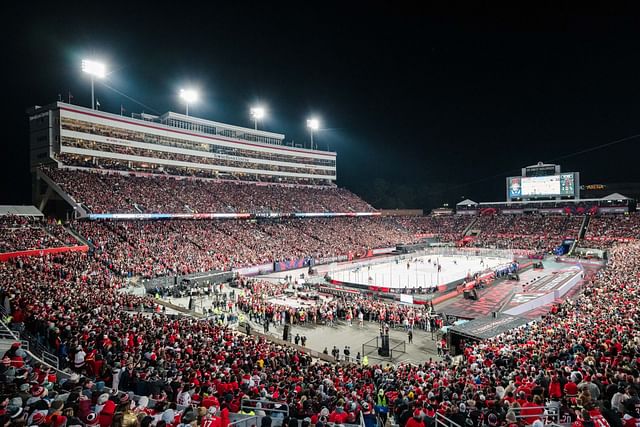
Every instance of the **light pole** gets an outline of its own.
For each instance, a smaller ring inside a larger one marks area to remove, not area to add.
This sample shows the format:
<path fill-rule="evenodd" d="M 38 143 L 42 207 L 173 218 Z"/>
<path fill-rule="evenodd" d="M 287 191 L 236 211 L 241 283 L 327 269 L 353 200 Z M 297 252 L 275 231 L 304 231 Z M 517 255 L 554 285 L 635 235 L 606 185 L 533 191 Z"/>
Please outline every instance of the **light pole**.
<path fill-rule="evenodd" d="M 189 114 L 189 104 L 196 102 L 198 99 L 198 94 L 196 90 L 190 89 L 181 89 L 180 92 L 180 98 L 182 98 L 185 103 L 186 107 L 186 116 L 190 115 Z"/>
<path fill-rule="evenodd" d="M 319 128 L 319 120 L 316 118 L 309 118 L 311 119 L 307 119 L 307 127 L 309 128 L 310 134 L 311 149 L 315 148 L 314 147 L 313 135 L 315 130 L 316 132 Z"/>
<path fill-rule="evenodd" d="M 94 78 L 104 78 L 106 75 L 106 68 L 105 64 L 96 61 L 84 59 L 81 64 L 82 71 L 90 75 L 91 83 L 91 108 L 95 110 L 94 82 Z"/>
<path fill-rule="evenodd" d="M 250 109 L 250 113 L 254 121 L 254 126 L 256 131 L 258 129 L 257 127 L 258 121 L 263 119 L 265 116 L 266 112 L 265 108 L 260 106 L 257 106 Z"/>

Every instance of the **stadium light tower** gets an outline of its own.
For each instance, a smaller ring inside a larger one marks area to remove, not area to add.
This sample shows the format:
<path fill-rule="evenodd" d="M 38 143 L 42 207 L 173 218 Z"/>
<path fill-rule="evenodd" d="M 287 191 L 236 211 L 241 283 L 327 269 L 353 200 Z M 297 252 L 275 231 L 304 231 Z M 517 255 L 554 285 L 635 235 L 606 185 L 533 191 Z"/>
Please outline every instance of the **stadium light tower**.
<path fill-rule="evenodd" d="M 198 101 L 198 92 L 192 89 L 181 89 L 180 92 L 180 97 L 182 98 L 186 105 L 186 116 L 190 115 L 189 114 L 189 104 L 191 104 Z"/>
<path fill-rule="evenodd" d="M 257 106 L 252 108 L 249 110 L 254 121 L 254 126 L 256 131 L 258 129 L 257 127 L 258 121 L 263 119 L 266 115 L 266 111 L 264 107 L 260 106 Z"/>
<path fill-rule="evenodd" d="M 311 118 L 307 120 L 307 127 L 309 128 L 310 134 L 311 149 L 313 149 L 314 145 L 313 136 L 315 130 L 316 132 L 319 128 L 319 120 L 316 118 Z"/>
<path fill-rule="evenodd" d="M 106 75 L 106 68 L 105 64 L 96 61 L 84 59 L 81 64 L 82 71 L 90 75 L 91 81 L 91 108 L 95 110 L 94 82 L 94 78 L 104 78 Z"/>

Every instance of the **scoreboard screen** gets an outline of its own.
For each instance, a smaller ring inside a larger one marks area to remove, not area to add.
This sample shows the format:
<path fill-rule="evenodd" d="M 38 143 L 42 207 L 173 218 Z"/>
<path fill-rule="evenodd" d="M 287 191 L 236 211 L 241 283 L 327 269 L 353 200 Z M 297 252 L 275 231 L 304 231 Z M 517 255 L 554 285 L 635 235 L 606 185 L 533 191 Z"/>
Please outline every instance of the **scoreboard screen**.
<path fill-rule="evenodd" d="M 576 179 L 574 173 L 563 173 L 561 174 L 546 176 L 522 177 L 511 177 L 507 178 L 508 192 L 509 199 L 531 198 L 542 197 L 576 197 Z"/>

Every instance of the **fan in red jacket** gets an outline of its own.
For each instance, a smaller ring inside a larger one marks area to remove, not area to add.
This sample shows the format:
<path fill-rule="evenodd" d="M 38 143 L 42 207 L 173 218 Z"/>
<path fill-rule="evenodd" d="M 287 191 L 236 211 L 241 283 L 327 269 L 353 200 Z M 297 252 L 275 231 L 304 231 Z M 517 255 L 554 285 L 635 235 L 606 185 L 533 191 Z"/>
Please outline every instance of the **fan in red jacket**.
<path fill-rule="evenodd" d="M 608 422 L 597 408 L 594 408 L 589 410 L 584 410 L 577 413 L 578 419 L 573 423 L 572 427 L 610 427 Z"/>
<path fill-rule="evenodd" d="M 640 427 L 640 413 L 638 403 L 640 403 L 636 398 L 630 398 L 625 401 L 624 405 L 625 411 L 623 418 L 623 423 L 624 427 Z"/>
<path fill-rule="evenodd" d="M 205 395 L 205 396 L 202 401 L 202 406 L 208 409 L 209 407 L 214 406 L 218 407 L 219 405 L 219 401 L 216 396 L 212 395 Z"/>
<path fill-rule="evenodd" d="M 572 381 L 568 381 L 564 386 L 564 390 L 565 394 L 569 397 L 573 397 L 578 395 L 578 390 L 577 385 Z"/>
<path fill-rule="evenodd" d="M 555 397 L 558 398 L 562 397 L 562 391 L 561 384 L 558 379 L 558 375 L 553 375 L 551 379 L 551 381 L 549 385 L 548 392 L 550 397 L 553 398 Z"/>
<path fill-rule="evenodd" d="M 112 423 L 116 407 L 115 403 L 111 400 L 107 400 L 99 414 L 100 426 L 103 427 L 110 427 Z"/>
<path fill-rule="evenodd" d="M 348 418 L 348 413 L 344 411 L 343 407 L 342 406 L 338 406 L 334 411 L 329 414 L 328 421 L 331 423 L 340 424 L 345 424 Z"/>
<path fill-rule="evenodd" d="M 213 406 L 211 406 L 207 411 L 207 415 L 203 418 L 202 422 L 201 427 L 221 427 L 222 423 L 220 418 L 216 416 L 217 409 Z"/>
<path fill-rule="evenodd" d="M 422 418 L 422 413 L 420 409 L 415 409 L 413 413 L 413 415 L 406 423 L 405 427 L 424 427 L 424 424 Z"/>

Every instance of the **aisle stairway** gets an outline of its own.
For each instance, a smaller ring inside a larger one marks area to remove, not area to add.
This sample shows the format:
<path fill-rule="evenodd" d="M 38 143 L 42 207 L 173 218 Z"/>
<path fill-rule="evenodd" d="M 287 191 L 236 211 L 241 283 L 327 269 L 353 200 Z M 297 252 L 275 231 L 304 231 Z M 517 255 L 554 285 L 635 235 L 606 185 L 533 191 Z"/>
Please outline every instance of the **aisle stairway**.
<path fill-rule="evenodd" d="M 475 216 L 471 222 L 469 224 L 464 230 L 462 234 L 463 237 L 466 237 L 471 230 L 472 230 L 474 225 L 475 225 L 479 218 L 478 216 Z"/>
<path fill-rule="evenodd" d="M 572 255 L 578 244 L 585 237 L 590 221 L 591 216 L 589 215 L 585 215 L 580 229 L 578 233 L 578 235 L 576 239 L 572 245 L 568 253 L 568 255 Z"/>

